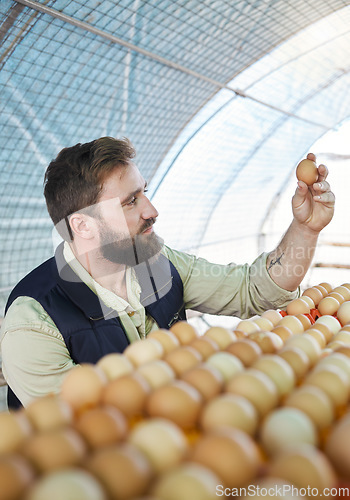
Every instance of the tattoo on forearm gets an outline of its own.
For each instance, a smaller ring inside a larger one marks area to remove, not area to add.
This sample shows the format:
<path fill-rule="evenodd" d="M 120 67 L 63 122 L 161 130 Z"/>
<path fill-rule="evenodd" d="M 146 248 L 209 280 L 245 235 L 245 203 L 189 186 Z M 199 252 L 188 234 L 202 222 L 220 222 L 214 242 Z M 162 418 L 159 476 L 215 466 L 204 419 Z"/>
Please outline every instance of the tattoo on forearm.
<path fill-rule="evenodd" d="M 277 264 L 281 266 L 282 266 L 281 259 L 284 254 L 284 251 L 281 255 L 274 260 L 275 259 L 272 259 L 269 265 L 268 270 L 270 270 L 273 266 Z"/>

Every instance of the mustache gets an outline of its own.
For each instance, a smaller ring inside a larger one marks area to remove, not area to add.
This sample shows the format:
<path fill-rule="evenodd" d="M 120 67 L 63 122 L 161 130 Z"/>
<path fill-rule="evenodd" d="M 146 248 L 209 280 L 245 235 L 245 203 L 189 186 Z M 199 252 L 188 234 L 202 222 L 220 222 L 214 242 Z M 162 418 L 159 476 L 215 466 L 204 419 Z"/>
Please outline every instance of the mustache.
<path fill-rule="evenodd" d="M 148 219 L 144 222 L 139 230 L 139 234 L 146 230 L 152 226 L 153 226 L 156 221 L 156 219 L 155 218 L 151 218 L 149 219 Z"/>

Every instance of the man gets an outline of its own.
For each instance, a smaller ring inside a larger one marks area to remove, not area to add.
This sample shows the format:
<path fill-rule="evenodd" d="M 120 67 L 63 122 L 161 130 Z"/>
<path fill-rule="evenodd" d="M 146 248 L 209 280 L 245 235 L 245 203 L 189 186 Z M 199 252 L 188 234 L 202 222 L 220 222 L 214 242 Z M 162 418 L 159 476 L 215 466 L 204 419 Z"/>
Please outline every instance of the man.
<path fill-rule="evenodd" d="M 132 144 L 126 139 L 121 140 L 105 137 L 64 149 L 50 164 L 46 172 L 44 192 L 49 213 L 64 242 L 58 246 L 55 256 L 34 270 L 18 284 L 10 295 L 2 328 L 1 343 L 4 375 L 10 387 L 10 405 L 17 404 L 12 391 L 25 406 L 33 399 L 51 392 L 58 392 L 65 374 L 76 364 L 96 361 L 109 352 L 122 352 L 129 343 L 146 336 L 150 331 L 159 327 L 168 328 L 177 320 L 185 319 L 185 308 L 209 313 L 248 317 L 270 308 L 281 308 L 298 295 L 298 287 L 311 263 L 319 232 L 333 219 L 334 197 L 326 180 L 327 168 L 320 164 L 318 181 L 311 188 L 299 181 L 292 203 L 294 219 L 278 247 L 269 254 L 264 253 L 251 265 L 218 265 L 164 246 L 152 228 L 159 214 L 146 195 L 146 183 L 133 161 L 135 154 Z"/>

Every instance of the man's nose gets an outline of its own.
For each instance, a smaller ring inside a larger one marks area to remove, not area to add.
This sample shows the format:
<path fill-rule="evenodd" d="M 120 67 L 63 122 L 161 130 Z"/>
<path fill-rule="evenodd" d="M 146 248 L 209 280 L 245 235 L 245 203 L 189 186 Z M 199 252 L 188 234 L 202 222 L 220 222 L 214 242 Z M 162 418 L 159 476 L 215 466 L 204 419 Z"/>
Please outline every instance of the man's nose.
<path fill-rule="evenodd" d="M 142 218 L 146 220 L 152 218 L 154 218 L 158 217 L 159 213 L 149 199 L 145 197 L 145 202 L 142 213 Z"/>

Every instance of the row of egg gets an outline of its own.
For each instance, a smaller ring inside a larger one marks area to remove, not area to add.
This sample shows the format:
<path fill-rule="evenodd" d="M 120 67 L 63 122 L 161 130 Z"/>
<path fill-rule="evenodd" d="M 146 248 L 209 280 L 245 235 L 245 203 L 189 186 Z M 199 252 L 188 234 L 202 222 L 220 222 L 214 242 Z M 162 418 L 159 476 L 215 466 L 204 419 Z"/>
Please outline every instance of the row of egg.
<path fill-rule="evenodd" d="M 131 344 L 124 353 L 105 356 L 97 365 L 83 365 L 72 370 L 65 379 L 59 396 L 40 398 L 20 412 L 0 414 L 0 500 L 34 500 L 64 498 L 66 489 L 75 490 L 74 499 L 136 498 L 140 495 L 166 500 L 212 499 L 221 493 L 220 485 L 233 491 L 255 481 L 259 484 L 282 484 L 316 488 L 335 487 L 340 476 L 349 479 L 350 462 L 349 451 L 350 420 L 347 414 L 350 382 L 350 325 L 343 325 L 333 316 L 320 316 L 313 325 L 307 313 L 283 316 L 277 311 L 268 311 L 259 318 L 241 321 L 233 332 L 220 327 L 212 327 L 201 338 L 190 324 L 180 322 L 167 330 L 153 331 L 147 339 Z"/>

